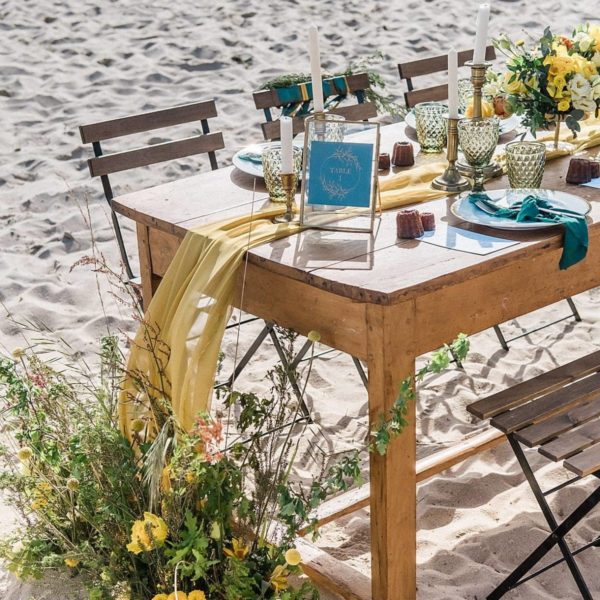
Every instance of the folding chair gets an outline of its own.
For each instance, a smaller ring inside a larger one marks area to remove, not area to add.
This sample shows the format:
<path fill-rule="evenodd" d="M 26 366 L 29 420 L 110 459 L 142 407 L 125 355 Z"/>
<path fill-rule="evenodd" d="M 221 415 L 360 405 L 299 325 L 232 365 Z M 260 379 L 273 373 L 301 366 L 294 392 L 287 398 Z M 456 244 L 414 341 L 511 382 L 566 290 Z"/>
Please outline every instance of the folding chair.
<path fill-rule="evenodd" d="M 577 360 L 468 406 L 468 411 L 482 420 L 491 418 L 491 425 L 505 433 L 551 531 L 550 535 L 487 597 L 492 600 L 500 598 L 509 591 L 561 563 L 566 563 L 583 598 L 592 600 L 592 596 L 575 560 L 575 556 L 591 547 L 600 545 L 600 537 L 576 549 L 571 549 L 564 537 L 600 502 L 600 487 L 597 488 L 559 524 L 545 497 L 589 475 L 600 476 L 600 350 Z M 546 491 L 542 491 L 522 446 L 536 449 L 545 457 L 555 462 L 564 461 L 562 466 L 576 476 Z M 563 557 L 529 573 L 554 546 L 558 546 Z"/>
<path fill-rule="evenodd" d="M 95 157 L 88 160 L 88 166 L 92 177 L 100 177 L 105 196 L 111 210 L 111 217 L 121 257 L 129 283 L 139 292 L 139 278 L 134 275 L 125 245 L 117 215 L 112 206 L 114 195 L 109 175 L 131 169 L 200 154 L 207 154 L 212 169 L 216 170 L 218 166 L 215 152 L 225 147 L 222 133 L 210 133 L 208 119 L 218 116 L 214 99 L 150 112 L 81 126 L 79 130 L 83 143 L 91 143 Z M 202 133 L 188 138 L 156 144 L 132 150 L 108 154 L 104 153 L 101 143 L 107 140 L 198 121 L 200 122 Z M 238 376 L 267 336 L 270 337 L 285 368 L 291 369 L 272 323 L 265 322 L 263 329 L 239 363 L 229 380 L 231 382 Z M 308 419 L 309 413 L 294 377 L 290 377 L 294 393 L 297 397 L 304 416 Z M 226 326 L 229 328 L 237 327 L 256 320 L 254 316 Z"/>
<path fill-rule="evenodd" d="M 407 90 L 404 94 L 407 109 L 413 108 L 419 102 L 448 100 L 448 87 L 446 83 L 419 89 L 414 88 L 413 78 L 446 71 L 448 67 L 446 54 L 432 57 L 399 63 L 398 67 L 400 79 L 406 81 Z M 493 328 L 501 346 L 505 351 L 509 351 L 509 343 L 524 337 L 572 317 L 579 323 L 581 319 L 572 297 L 566 298 L 571 312 L 562 318 L 527 331 L 508 339 L 504 335 L 499 325 L 495 325 Z M 458 66 L 462 66 L 473 57 L 473 50 L 464 50 L 458 53 Z M 494 46 L 487 46 L 485 60 L 490 61 L 497 59 Z"/>
<path fill-rule="evenodd" d="M 278 119 L 273 117 L 273 109 L 278 109 L 282 115 L 293 117 L 293 134 L 304 132 L 304 118 L 311 112 L 312 90 L 312 84 L 308 82 L 284 87 L 258 91 L 253 94 L 256 109 L 263 110 L 266 120 L 261 126 L 265 140 L 274 140 L 279 139 L 279 126 Z M 347 120 L 364 121 L 378 116 L 375 105 L 367 100 L 366 91 L 370 89 L 369 75 L 365 73 L 336 77 L 323 80 L 323 92 L 326 111 L 344 116 Z M 342 106 L 340 104 L 350 99 L 353 95 L 356 99 L 356 103 Z"/>

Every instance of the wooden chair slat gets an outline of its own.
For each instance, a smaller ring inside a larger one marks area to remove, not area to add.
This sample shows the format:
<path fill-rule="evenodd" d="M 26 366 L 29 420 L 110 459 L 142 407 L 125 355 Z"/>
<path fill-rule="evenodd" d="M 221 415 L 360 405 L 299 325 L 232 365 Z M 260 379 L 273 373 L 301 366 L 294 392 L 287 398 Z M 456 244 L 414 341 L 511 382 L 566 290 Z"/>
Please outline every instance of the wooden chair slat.
<path fill-rule="evenodd" d="M 542 421 L 559 413 L 564 412 L 575 406 L 582 404 L 600 396 L 600 372 L 580 380 L 512 410 L 498 415 L 491 420 L 491 424 L 505 433 L 516 431 L 533 423 Z"/>
<path fill-rule="evenodd" d="M 180 140 L 167 142 L 133 150 L 88 159 L 89 170 L 92 177 L 100 176 L 170 160 L 218 150 L 224 148 L 224 140 L 221 132 L 204 135 L 196 136 Z"/>
<path fill-rule="evenodd" d="M 258 109 L 273 108 L 279 108 L 283 106 L 275 89 L 269 90 L 262 90 L 254 92 L 253 96 L 256 108 Z M 348 87 L 348 91 L 351 93 L 363 90 L 368 89 L 370 85 L 369 78 L 367 73 L 361 73 L 359 74 L 347 76 L 346 80 Z"/>
<path fill-rule="evenodd" d="M 410 79 L 420 76 L 448 70 L 447 54 L 439 56 L 419 59 L 398 64 L 399 72 L 401 79 Z M 459 67 L 464 65 L 467 61 L 472 60 L 474 49 L 460 51 L 457 56 Z M 494 61 L 496 57 L 495 47 L 489 45 L 486 49 L 486 61 Z"/>
<path fill-rule="evenodd" d="M 331 110 L 330 113 L 339 114 L 343 116 L 348 120 L 358 121 L 367 120 L 377 116 L 377 111 L 375 105 L 369 101 L 361 104 L 357 104 L 340 107 Z M 280 125 L 279 121 L 263 122 L 261 126 L 265 139 L 272 140 L 277 140 L 280 136 Z M 293 132 L 295 136 L 298 133 L 304 132 L 305 128 L 304 118 L 297 117 L 293 119 Z"/>
<path fill-rule="evenodd" d="M 516 432 L 515 435 L 518 440 L 530 448 L 544 443 L 577 426 L 585 423 L 600 415 L 600 402 L 592 401 L 592 402 L 582 405 L 566 413 L 557 415 L 534 425 L 529 426 Z"/>
<path fill-rule="evenodd" d="M 600 444 L 596 444 L 582 452 L 570 458 L 563 463 L 565 467 L 581 477 L 584 477 L 597 471 L 600 470 Z"/>
<path fill-rule="evenodd" d="M 466 409 L 480 419 L 487 419 L 521 405 L 537 396 L 549 393 L 575 380 L 600 370 L 600 350 L 590 354 L 514 386 L 471 404 Z"/>
<path fill-rule="evenodd" d="M 91 143 L 147 131 L 215 117 L 218 115 L 214 100 L 206 101 L 193 103 L 131 116 L 85 125 L 79 127 L 82 143 Z"/>
<path fill-rule="evenodd" d="M 600 440 L 600 420 L 596 419 L 561 435 L 557 438 L 539 447 L 539 452 L 552 460 L 557 461 L 567 458 L 591 446 Z"/>
<path fill-rule="evenodd" d="M 447 84 L 441 84 L 436 86 L 405 92 L 404 96 L 406 105 L 408 108 L 412 108 L 417 104 L 421 102 L 427 102 L 442 101 L 448 99 L 448 88 Z"/>

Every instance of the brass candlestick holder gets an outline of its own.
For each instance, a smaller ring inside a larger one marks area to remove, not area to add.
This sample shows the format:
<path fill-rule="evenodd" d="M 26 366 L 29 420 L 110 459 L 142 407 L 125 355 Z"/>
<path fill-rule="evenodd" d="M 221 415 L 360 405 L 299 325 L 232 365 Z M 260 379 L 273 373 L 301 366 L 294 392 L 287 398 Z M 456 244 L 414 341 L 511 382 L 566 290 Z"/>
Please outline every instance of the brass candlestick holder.
<path fill-rule="evenodd" d="M 471 67 L 471 82 L 473 86 L 473 107 L 472 120 L 480 120 L 483 118 L 482 104 L 483 98 L 483 90 L 486 80 L 486 75 L 487 69 L 491 67 L 492 63 L 487 61 L 480 63 L 475 63 L 471 60 L 466 62 L 465 65 Z M 482 169 L 486 177 L 495 177 L 502 174 L 502 169 L 500 165 L 494 161 Z M 474 170 L 472 166 L 459 161 L 457 164 L 457 168 L 460 174 L 473 178 Z"/>
<path fill-rule="evenodd" d="M 459 193 L 470 188 L 470 184 L 459 172 L 456 166 L 456 162 L 458 155 L 458 119 L 454 118 L 448 118 L 447 153 L 448 166 L 443 174 L 435 179 L 431 184 L 434 189 L 445 191 L 451 194 L 455 193 Z"/>
<path fill-rule="evenodd" d="M 294 203 L 298 180 L 296 173 L 281 173 L 281 179 L 282 187 L 286 197 L 286 210 L 284 214 L 274 217 L 273 221 L 276 223 L 289 223 L 297 221 L 294 217 Z"/>

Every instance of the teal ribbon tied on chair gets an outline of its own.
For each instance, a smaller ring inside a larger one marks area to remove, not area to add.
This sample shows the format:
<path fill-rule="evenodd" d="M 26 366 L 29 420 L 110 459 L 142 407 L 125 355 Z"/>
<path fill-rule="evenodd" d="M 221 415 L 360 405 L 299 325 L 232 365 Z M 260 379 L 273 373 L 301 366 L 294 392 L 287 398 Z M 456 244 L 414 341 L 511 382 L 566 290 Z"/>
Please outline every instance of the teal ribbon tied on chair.
<path fill-rule="evenodd" d="M 290 86 L 275 88 L 279 102 L 282 106 L 282 116 L 294 116 L 301 117 L 310 114 L 311 110 L 311 101 L 313 97 L 312 83 L 308 82 Z M 345 76 L 339 76 L 334 78 L 323 80 L 323 94 L 326 101 L 326 108 L 337 105 L 344 98 L 348 95 L 348 84 Z"/>
<path fill-rule="evenodd" d="M 589 243 L 587 222 L 585 216 L 570 210 L 554 206 L 545 199 L 530 195 L 524 198 L 522 202 L 507 208 L 500 207 L 485 194 L 471 194 L 468 200 L 476 206 L 478 202 L 483 203 L 495 217 L 512 219 L 518 222 L 537 222 L 561 224 L 564 228 L 563 249 L 559 264 L 561 270 L 566 269 L 585 258 Z"/>

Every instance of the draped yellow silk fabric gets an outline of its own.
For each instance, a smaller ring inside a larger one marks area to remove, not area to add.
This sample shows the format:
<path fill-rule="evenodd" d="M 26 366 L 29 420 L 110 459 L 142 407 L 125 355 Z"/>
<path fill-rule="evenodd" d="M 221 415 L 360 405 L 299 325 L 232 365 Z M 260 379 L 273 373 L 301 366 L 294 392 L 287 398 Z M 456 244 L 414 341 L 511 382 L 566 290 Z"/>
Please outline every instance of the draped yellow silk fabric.
<path fill-rule="evenodd" d="M 221 343 L 231 311 L 239 270 L 243 264 L 243 257 L 249 248 L 299 232 L 298 224 L 278 225 L 271 222 L 272 217 L 282 212 L 282 208 L 278 206 L 258 213 L 199 227 L 188 232 L 147 310 L 144 323 L 138 329 L 129 355 L 127 369 L 131 375 L 124 380 L 120 401 L 120 418 L 122 431 L 129 436 L 131 420 L 138 416 L 148 416 L 144 394 L 134 384 L 134 379 L 145 380 L 153 390 L 162 390 L 170 399 L 174 415 L 181 427 L 189 431 L 198 412 L 209 410 Z M 446 193 L 431 189 L 430 182 L 445 169 L 446 161 L 441 161 L 415 167 L 382 180 L 380 186 L 381 206 L 385 210 L 441 197 Z M 600 122 L 595 120 L 584 124 L 571 152 L 600 144 Z M 154 338 L 157 334 L 170 353 L 165 365 L 158 360 Z M 571 142 L 569 131 L 564 131 L 563 138 Z M 563 155 L 569 151 L 560 150 L 553 155 Z"/>

